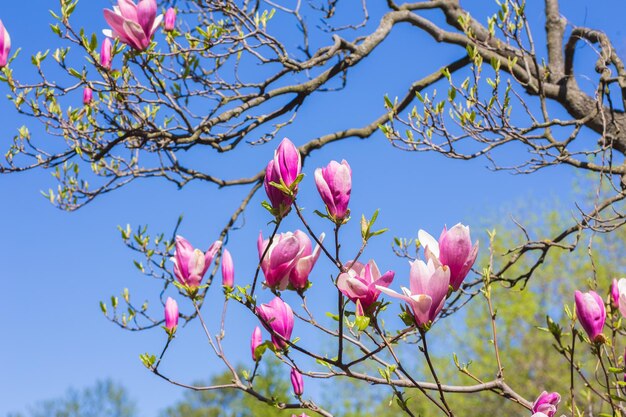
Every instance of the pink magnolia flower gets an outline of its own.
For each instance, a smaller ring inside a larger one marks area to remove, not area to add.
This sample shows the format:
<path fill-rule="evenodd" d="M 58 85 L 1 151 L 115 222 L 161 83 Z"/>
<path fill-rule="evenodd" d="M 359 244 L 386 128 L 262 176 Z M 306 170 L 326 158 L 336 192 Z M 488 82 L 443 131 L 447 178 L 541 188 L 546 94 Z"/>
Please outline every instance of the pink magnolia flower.
<path fill-rule="evenodd" d="M 335 161 L 331 161 L 326 168 L 319 168 L 315 170 L 315 182 L 319 193 L 332 219 L 336 221 L 342 221 L 348 214 L 348 206 L 350 198 L 352 183 L 352 172 L 348 163 L 343 159 L 341 164 Z"/>
<path fill-rule="evenodd" d="M 256 356 L 255 352 L 257 347 L 263 343 L 262 335 L 261 330 L 259 326 L 256 326 L 252 334 L 250 348 L 251 346 L 251 350 L 252 358 L 255 361 L 259 361 L 261 357 L 256 357 Z"/>
<path fill-rule="evenodd" d="M 262 323 L 272 334 L 271 338 L 274 345 L 277 349 L 283 349 L 289 345 L 285 340 L 290 340 L 294 324 L 294 319 L 293 312 L 290 306 L 284 302 L 280 297 L 276 297 L 267 304 L 262 304 L 255 309 L 257 314 L 261 319 Z"/>
<path fill-rule="evenodd" d="M 7 65 L 11 48 L 11 39 L 9 34 L 1 20 L 0 21 L 0 69 Z"/>
<path fill-rule="evenodd" d="M 101 46 L 100 57 L 100 63 L 103 67 L 107 69 L 111 69 L 112 59 L 112 45 L 111 41 L 107 36 L 104 40 Z"/>
<path fill-rule="evenodd" d="M 174 272 L 177 279 L 180 283 L 192 289 L 197 288 L 200 284 L 204 276 L 215 256 L 217 252 L 221 247 L 221 241 L 215 241 L 205 253 L 198 249 L 194 249 L 188 241 L 181 236 L 176 236 L 176 247 L 175 256 L 170 259 L 174 262 Z"/>
<path fill-rule="evenodd" d="M 165 328 L 172 333 L 174 332 L 178 324 L 179 316 L 179 311 L 178 306 L 176 301 L 169 296 L 167 300 L 166 300 L 164 313 L 165 317 Z"/>
<path fill-rule="evenodd" d="M 89 87 L 85 87 L 83 91 L 83 104 L 86 105 L 90 104 L 93 98 L 93 92 L 91 88 Z"/>
<path fill-rule="evenodd" d="M 544 390 L 539 396 L 534 403 L 532 407 L 533 417 L 538 413 L 544 415 L 548 417 L 553 417 L 557 410 L 558 405 L 562 397 L 556 392 L 549 393 Z"/>
<path fill-rule="evenodd" d="M 605 323 L 606 313 L 604 303 L 601 297 L 594 291 L 583 293 L 577 290 L 575 294 L 576 313 L 579 321 L 590 339 L 595 342 L 599 342 L 603 340 L 602 331 Z"/>
<path fill-rule="evenodd" d="M 439 263 L 436 259 L 429 259 L 427 264 L 422 259 L 411 263 L 410 276 L 410 288 L 401 287 L 403 293 L 401 294 L 385 287 L 379 286 L 378 289 L 389 295 L 406 301 L 412 310 L 417 326 L 423 329 L 428 328 L 442 309 L 446 299 L 449 286 L 450 276 L 450 271 L 448 267 Z"/>
<path fill-rule="evenodd" d="M 307 414 L 303 413 L 299 416 L 298 416 L 294 414 L 292 414 L 292 417 L 309 417 Z"/>
<path fill-rule="evenodd" d="M 615 307 L 619 307 L 620 293 L 619 289 L 618 280 L 617 279 L 613 279 L 610 291 L 611 300 L 611 304 Z"/>
<path fill-rule="evenodd" d="M 297 290 L 302 290 L 307 287 L 309 275 L 319 256 L 321 249 L 319 245 L 313 250 L 310 238 L 300 230 L 293 232 L 288 232 L 275 235 L 271 245 L 263 258 L 263 255 L 269 243 L 269 239 L 263 239 L 262 233 L 259 234 L 257 245 L 262 270 L 266 279 L 265 283 L 268 287 L 283 290 L 290 284 Z M 325 238 L 323 233 L 319 238 L 320 242 Z"/>
<path fill-rule="evenodd" d="M 364 309 L 368 309 L 378 298 L 381 292 L 380 288 L 389 286 L 393 280 L 395 272 L 387 270 L 382 276 L 374 260 L 370 260 L 366 265 L 355 261 L 348 271 L 339 275 L 337 282 L 338 289 L 353 302 L 359 301 Z M 349 266 L 353 263 L 350 261 L 345 265 Z"/>
<path fill-rule="evenodd" d="M 285 138 L 275 151 L 274 158 L 267 164 L 264 182 L 264 186 L 274 212 L 279 217 L 285 216 L 289 211 L 293 202 L 293 198 L 271 184 L 272 182 L 278 184 L 283 184 L 290 189 L 293 183 L 300 174 L 301 170 L 301 157 L 299 151 L 289 139 Z M 297 188 L 293 190 L 294 194 L 297 192 Z"/>
<path fill-rule="evenodd" d="M 626 317 L 626 278 L 622 278 L 617 281 L 618 305 L 619 311 L 621 312 L 622 316 Z M 614 294 L 613 289 L 612 290 L 612 294 Z"/>
<path fill-rule="evenodd" d="M 450 270 L 450 284 L 456 292 L 469 272 L 477 257 L 478 249 L 478 241 L 472 246 L 469 227 L 459 223 L 449 230 L 445 226 L 442 232 L 438 242 L 429 234 L 423 230 L 419 230 L 418 235 L 418 239 L 424 248 L 426 260 L 436 258 L 443 265 L 447 266 Z"/>
<path fill-rule="evenodd" d="M 177 13 L 175 9 L 171 7 L 169 8 L 168 8 L 165 14 L 164 23 L 164 30 L 167 31 L 172 31 L 175 29 Z"/>
<path fill-rule="evenodd" d="M 298 397 L 302 396 L 302 395 L 304 391 L 304 384 L 302 375 L 295 369 L 297 368 L 292 368 L 290 375 L 292 385 L 294 394 Z"/>
<path fill-rule="evenodd" d="M 225 248 L 222 255 L 221 272 L 222 270 L 222 286 L 229 288 L 233 288 L 234 284 L 234 264 L 230 252 Z"/>
<path fill-rule="evenodd" d="M 118 38 L 122 42 L 139 51 L 145 50 L 150 44 L 154 33 L 159 26 L 163 18 L 163 15 L 157 15 L 157 7 L 156 0 L 141 0 L 136 5 L 133 0 L 118 0 L 118 6 L 114 6 L 113 11 L 108 9 L 104 9 L 104 16 L 107 23 L 111 26 L 111 30 L 104 30 L 103 33 L 110 38 Z"/>

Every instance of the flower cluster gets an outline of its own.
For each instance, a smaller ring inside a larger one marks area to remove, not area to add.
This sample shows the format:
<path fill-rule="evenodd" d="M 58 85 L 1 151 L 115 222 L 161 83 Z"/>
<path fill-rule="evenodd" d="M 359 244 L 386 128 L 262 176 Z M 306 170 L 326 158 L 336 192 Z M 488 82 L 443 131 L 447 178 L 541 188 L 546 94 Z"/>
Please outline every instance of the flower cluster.
<path fill-rule="evenodd" d="M 250 340 L 251 359 L 258 363 L 268 347 L 279 355 L 285 354 L 298 341 L 292 338 L 296 316 L 293 309 L 283 298 L 282 292 L 292 290 L 304 299 L 304 293 L 311 285 L 311 275 L 323 252 L 338 269 L 334 282 L 342 305 L 355 304 L 352 314 L 357 320 L 351 323 L 346 317 L 346 325 L 356 332 L 363 332 L 374 323 L 378 326 L 377 318 L 387 304 L 380 296 L 386 295 L 403 302 L 403 320 L 413 329 L 417 329 L 423 339 L 439 317 L 451 295 L 466 288 L 464 283 L 477 258 L 479 245 L 471 240 L 470 227 L 459 223 L 450 228 L 444 227 L 438 239 L 423 230 L 418 231 L 419 244 L 423 250 L 423 259 L 417 258 L 409 262 L 408 283 L 398 292 L 391 289 L 396 273 L 390 270 L 382 273 L 374 259 L 362 264 L 358 259 L 362 252 L 354 259 L 343 264 L 324 247 L 324 233 L 316 237 L 302 216 L 297 203 L 298 190 L 303 177 L 301 156 L 297 147 L 288 139 L 284 139 L 275 151 L 272 159 L 267 165 L 264 184 L 269 203 L 264 203 L 274 217 L 275 231 L 265 239 L 261 231 L 257 240 L 258 261 L 257 275 L 261 270 L 265 279 L 262 285 L 275 295 L 269 302 L 257 305 L 253 297 L 256 283 L 255 275 L 250 296 L 241 286 L 236 290 L 247 295 L 246 300 L 239 298 L 259 319 L 261 326 L 255 327 Z M 195 248 L 185 239 L 179 236 L 176 240 L 176 251 L 172 259 L 178 288 L 194 299 L 208 268 L 216 257 L 220 256 L 223 288 L 227 297 L 238 297 L 234 288 L 234 264 L 230 252 L 217 241 L 205 252 Z M 332 160 L 326 167 L 315 169 L 315 183 L 327 214 L 318 213 L 333 223 L 336 231 L 350 220 L 349 206 L 352 184 L 352 170 L 346 160 L 340 163 Z M 591 341 L 596 344 L 604 343 L 602 332 L 606 317 L 605 303 L 597 293 L 575 291 L 576 316 Z M 534 417 L 554 417 L 561 398 L 557 392 L 548 393 L 544 391 L 530 407 Z M 610 298 L 613 308 L 626 313 L 626 278 L 612 283 Z M 177 302 L 169 297 L 165 304 L 165 328 L 170 338 L 175 336 L 179 315 Z M 294 208 L 307 230 L 279 232 L 279 226 Z M 300 400 L 304 392 L 304 377 L 293 361 L 290 376 L 294 395 Z M 270 333 L 270 341 L 264 342 L 262 328 Z M 371 235 L 367 232 L 363 236 L 365 243 Z"/>

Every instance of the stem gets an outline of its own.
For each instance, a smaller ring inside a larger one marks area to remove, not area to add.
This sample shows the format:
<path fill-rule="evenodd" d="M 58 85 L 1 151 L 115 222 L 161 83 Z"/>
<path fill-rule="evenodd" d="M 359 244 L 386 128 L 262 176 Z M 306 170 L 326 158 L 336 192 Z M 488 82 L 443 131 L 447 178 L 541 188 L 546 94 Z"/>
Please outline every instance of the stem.
<path fill-rule="evenodd" d="M 168 337 L 168 339 L 160 355 L 158 360 L 155 365 L 153 369 L 153 373 L 157 371 L 163 357 L 170 344 L 173 339 L 173 335 L 172 337 Z"/>
<path fill-rule="evenodd" d="M 312 230 L 304 218 L 298 205 L 294 201 L 293 205 L 295 208 L 298 216 L 307 230 L 309 234 L 321 248 L 325 255 L 330 259 L 333 264 L 338 267 L 341 272 L 345 272 L 343 266 L 339 261 L 339 260 L 334 258 L 333 256 L 319 240 L 316 235 Z"/>
<path fill-rule="evenodd" d="M 572 417 L 575 417 L 575 412 L 576 408 L 575 403 L 575 395 L 574 386 L 575 382 L 574 377 L 574 358 L 576 338 L 576 332 L 572 330 L 572 346 L 570 354 L 570 387 L 571 407 L 571 411 Z"/>
<path fill-rule="evenodd" d="M 494 348 L 498 369 L 497 379 L 504 379 L 503 368 L 500 356 L 497 334 L 496 315 L 493 308 L 490 278 L 491 272 L 491 265 L 493 265 L 493 246 L 494 235 L 490 235 L 490 248 L 489 269 L 487 274 L 485 274 L 485 289 L 484 294 L 487 301 L 489 310 L 493 339 Z"/>
<path fill-rule="evenodd" d="M 425 397 L 438 407 L 438 408 L 447 413 L 446 409 L 440 404 L 432 397 L 431 397 L 423 386 L 412 378 L 410 374 L 405 370 L 395 352 L 392 347 L 387 340 L 376 319 L 373 324 L 375 329 L 382 339 L 384 344 L 387 348 L 394 359 L 397 365 L 400 372 L 406 376 L 413 386 L 419 389 Z M 389 383 L 393 388 L 397 385 L 393 383 Z"/>
<path fill-rule="evenodd" d="M 613 412 L 613 415 L 616 415 L 616 410 L 615 405 L 612 398 L 609 377 L 602 359 L 602 351 L 601 346 L 598 346 L 597 349 L 598 358 L 604 374 L 606 383 L 607 394 L 609 402 Z"/>
<path fill-rule="evenodd" d="M 343 334 L 344 312 L 344 299 L 343 295 L 341 291 L 337 290 L 338 296 L 338 318 L 339 316 L 338 335 L 339 339 L 338 344 L 338 363 L 341 364 L 342 362 L 343 348 Z M 340 225 L 336 224 L 334 229 L 335 243 L 336 260 L 341 264 L 339 260 L 340 245 L 339 244 L 339 233 Z"/>
<path fill-rule="evenodd" d="M 427 343 L 426 338 L 426 332 L 420 330 L 421 336 L 422 334 L 423 351 L 430 370 L 433 377 L 437 385 L 440 396 L 441 401 L 445 408 L 449 417 L 454 417 L 453 413 L 446 401 L 443 389 L 442 390 L 441 384 L 435 370 L 429 355 Z"/>
<path fill-rule="evenodd" d="M 255 290 L 258 277 L 261 269 L 261 265 L 271 246 L 274 238 L 282 221 L 282 218 L 279 218 L 271 235 L 269 239 L 268 244 L 265 249 L 257 266 L 254 277 L 250 296 L 253 297 Z"/>

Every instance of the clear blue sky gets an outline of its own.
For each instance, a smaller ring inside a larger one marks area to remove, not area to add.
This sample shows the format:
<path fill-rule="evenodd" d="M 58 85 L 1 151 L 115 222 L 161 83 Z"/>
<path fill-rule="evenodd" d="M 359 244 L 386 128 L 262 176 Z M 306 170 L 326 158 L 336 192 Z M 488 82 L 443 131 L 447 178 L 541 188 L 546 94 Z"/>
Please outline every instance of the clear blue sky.
<path fill-rule="evenodd" d="M 56 186 L 49 172 L 35 171 L 18 175 L 0 176 L 1 209 L 0 226 L 4 237 L 0 242 L 2 300 L 0 310 L 3 321 L 0 349 L 0 415 L 25 409 L 29 404 L 63 394 L 68 387 L 82 387 L 107 376 L 123 383 L 138 402 L 142 417 L 149 417 L 181 396 L 181 391 L 156 378 L 143 367 L 138 358 L 139 353 L 160 351 L 164 337 L 160 330 L 138 334 L 125 332 L 103 319 L 97 303 L 128 286 L 136 300 L 155 299 L 160 288 L 139 275 L 132 265 L 133 256 L 121 243 L 116 225 L 149 224 L 152 230 L 169 232 L 181 212 L 186 216 L 180 232 L 198 246 L 209 246 L 244 194 L 245 189 L 220 190 L 195 183 L 180 191 L 170 184 L 157 180 L 138 182 L 99 199 L 75 213 L 59 212 L 38 191 Z M 409 266 L 393 257 L 389 248 L 392 236 L 414 236 L 420 227 L 437 234 L 444 224 L 476 224 L 489 214 L 522 200 L 543 201 L 556 196 L 571 205 L 573 172 L 567 168 L 547 169 L 531 176 L 514 176 L 504 172 L 494 173 L 485 168 L 487 161 L 455 162 L 433 154 L 405 153 L 392 149 L 380 133 L 365 141 L 350 140 L 329 146 L 307 160 L 301 192 L 304 207 L 322 209 L 313 182 L 313 169 L 333 159 L 348 159 L 354 172 L 353 217 L 381 208 L 380 223 L 391 231 L 373 244 L 364 257 L 374 257 L 382 269 L 396 269 L 396 288 L 407 279 Z M 413 29 L 400 26 L 387 43 L 350 74 L 349 86 L 343 93 L 317 96 L 304 105 L 295 124 L 283 131 L 297 144 L 343 127 L 359 125 L 382 111 L 382 95 L 399 96 L 415 77 L 451 57 L 460 57 L 460 51 L 443 49 Z M 0 9 L 0 17 L 11 34 L 14 48 L 22 47 L 22 54 L 12 66 L 16 77 L 26 79 L 34 77 L 29 55 L 56 46 L 58 41 L 50 32 L 48 7 L 58 3 L 42 0 L 4 3 Z M 195 325 L 183 328 L 163 368 L 184 381 L 203 379 L 221 369 Z M 259 193 L 248 211 L 245 228 L 233 234 L 229 247 L 235 260 L 238 282 L 249 282 L 257 261 L 256 236 L 261 229 L 268 234 L 268 214 L 258 205 L 264 196 Z M 622 23 L 626 10 L 623 1 L 568 1 L 564 13 L 575 23 L 604 28 L 612 37 L 623 40 Z M 256 322 L 237 308 L 231 308 L 231 325 L 241 318 L 240 331 L 232 326 L 227 339 L 235 357 L 248 362 L 248 337 Z M 15 116 L 11 102 L 0 103 L 0 149 L 4 152 L 17 127 L 26 122 L 37 135 L 45 135 L 40 126 Z M 80 1 L 74 22 L 84 21 L 88 31 L 98 33 L 105 25 L 101 10 L 110 4 L 105 0 Z M 234 162 L 235 172 L 217 159 L 209 160 L 230 175 L 239 171 L 243 177 L 257 172 L 266 162 L 273 149 L 271 145 Z M 312 277 L 321 281 L 312 291 L 321 297 L 331 267 L 322 258 Z M 214 287 L 211 294 L 217 305 L 207 304 L 206 317 L 215 317 L 220 307 L 221 291 Z M 358 244 L 356 222 L 345 232 L 353 237 L 349 242 Z M 330 230 L 327 224 L 315 221 L 316 230 Z M 299 225 L 292 218 L 282 231 Z M 540 1 L 531 1 L 527 7 L 539 9 Z M 474 233 L 486 245 L 483 235 L 476 229 Z M 261 294 L 262 300 L 270 299 L 267 293 Z"/>

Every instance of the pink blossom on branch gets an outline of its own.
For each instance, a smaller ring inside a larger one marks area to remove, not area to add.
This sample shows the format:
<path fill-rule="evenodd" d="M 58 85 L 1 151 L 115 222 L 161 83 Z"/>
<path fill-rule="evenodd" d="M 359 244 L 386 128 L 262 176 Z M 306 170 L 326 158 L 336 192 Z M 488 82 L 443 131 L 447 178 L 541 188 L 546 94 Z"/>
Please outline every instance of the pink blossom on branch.
<path fill-rule="evenodd" d="M 93 98 L 93 92 L 91 88 L 89 87 L 85 87 L 83 91 L 83 104 L 86 105 L 90 104 Z"/>
<path fill-rule="evenodd" d="M 303 290 L 307 288 L 309 275 L 319 256 L 321 248 L 318 244 L 313 251 L 310 238 L 303 231 L 297 230 L 293 232 L 288 232 L 275 235 L 271 246 L 266 250 L 270 239 L 263 239 L 262 233 L 259 234 L 257 245 L 260 260 L 262 259 L 261 266 L 266 280 L 265 285 L 270 288 L 284 290 L 291 284 L 294 289 Z M 324 238 L 324 233 L 319 238 L 320 243 Z"/>
<path fill-rule="evenodd" d="M 343 159 L 341 164 L 333 160 L 325 168 L 319 168 L 315 170 L 315 182 L 319 193 L 324 203 L 331 218 L 336 222 L 340 223 L 349 215 L 348 206 L 350 198 L 352 185 L 352 172 L 348 163 Z"/>
<path fill-rule="evenodd" d="M 622 315 L 622 316 L 626 317 L 626 278 L 622 278 L 617 281 L 618 304 L 618 307 Z"/>
<path fill-rule="evenodd" d="M 271 204 L 273 213 L 278 217 L 284 217 L 290 210 L 293 198 L 297 192 L 297 184 L 293 184 L 301 173 L 301 157 L 299 151 L 289 139 L 285 138 L 275 151 L 274 158 L 267 164 L 264 181 L 264 187 Z M 289 194 L 272 184 L 280 185 L 285 187 L 290 190 Z"/>
<path fill-rule="evenodd" d="M 352 301 L 356 303 L 358 299 L 364 310 L 368 309 L 378 298 L 381 292 L 380 288 L 389 286 L 393 280 L 395 275 L 394 271 L 388 271 L 381 275 L 378 267 L 374 260 L 370 260 L 366 265 L 359 262 L 348 262 L 345 266 L 351 266 L 347 272 L 340 274 L 337 280 L 337 286 L 340 291 Z"/>
<path fill-rule="evenodd" d="M 261 330 L 259 326 L 256 326 L 252 334 L 250 348 L 251 346 L 251 352 L 252 358 L 255 362 L 260 360 L 262 358 L 258 357 L 257 357 L 255 352 L 258 346 L 260 346 L 263 342 L 262 334 Z"/>
<path fill-rule="evenodd" d="M 448 231 L 445 226 L 438 241 L 425 231 L 419 229 L 418 238 L 421 244 L 424 248 L 426 259 L 436 259 L 443 265 L 447 266 L 450 270 L 450 284 L 456 292 L 469 272 L 477 257 L 478 249 L 478 241 L 472 245 L 469 227 L 458 223 Z"/>
<path fill-rule="evenodd" d="M 178 306 L 176 301 L 169 296 L 165 304 L 164 314 L 165 318 L 165 326 L 166 330 L 170 335 L 174 333 L 178 324 L 179 316 L 179 311 Z"/>
<path fill-rule="evenodd" d="M 171 7 L 169 8 L 168 8 L 165 14 L 164 23 L 164 30 L 167 31 L 172 31 L 175 29 L 177 13 L 175 9 Z"/>
<path fill-rule="evenodd" d="M 105 9 L 104 14 L 105 19 L 112 29 L 103 31 L 104 35 L 111 38 L 116 38 L 138 51 L 144 51 L 150 44 L 154 33 L 161 23 L 164 15 L 157 15 L 157 7 L 156 0 L 141 0 L 136 5 L 133 0 L 118 0 L 118 6 L 114 6 L 113 10 Z"/>
<path fill-rule="evenodd" d="M 199 286 L 204 276 L 215 256 L 217 252 L 221 247 L 221 241 L 215 241 L 205 253 L 198 249 L 193 248 L 189 242 L 181 236 L 176 236 L 176 248 L 175 255 L 171 259 L 174 263 L 174 274 L 179 283 L 193 290 Z"/>
<path fill-rule="evenodd" d="M 224 249 L 222 256 L 221 264 L 222 280 L 222 286 L 228 288 L 233 288 L 234 284 L 234 265 L 231 254 L 228 249 Z"/>
<path fill-rule="evenodd" d="M 0 69 L 6 66 L 8 62 L 9 57 L 11 48 L 11 39 L 9 34 L 1 20 L 0 21 Z"/>
<path fill-rule="evenodd" d="M 533 404 L 532 408 L 532 412 L 549 417 L 553 417 L 556 413 L 558 405 L 562 397 L 556 392 L 549 393 L 545 391 L 543 391 L 536 400 Z M 533 414 L 534 417 L 537 414 Z"/>
<path fill-rule="evenodd" d="M 422 259 L 411 263 L 410 276 L 410 288 L 402 287 L 402 295 L 393 290 L 380 286 L 377 288 L 384 293 L 391 296 L 406 301 L 411 310 L 416 323 L 419 328 L 426 331 L 430 326 L 443 307 L 446 299 L 449 286 L 450 276 L 450 271 L 447 266 L 439 264 L 436 259 L 429 259 L 427 264 Z"/>
<path fill-rule="evenodd" d="M 107 69 L 111 69 L 112 59 L 112 44 L 110 38 L 106 37 L 101 45 L 100 58 L 100 63 L 103 67 Z"/>
<path fill-rule="evenodd" d="M 613 278 L 612 283 L 610 290 L 611 303 L 615 308 L 619 307 L 620 292 L 619 289 L 618 280 Z"/>
<path fill-rule="evenodd" d="M 295 369 L 297 368 L 292 368 L 290 375 L 290 377 L 294 394 L 298 397 L 302 396 L 302 395 L 304 391 L 304 384 L 302 375 Z"/>
<path fill-rule="evenodd" d="M 256 312 L 260 318 L 263 325 L 268 331 L 273 332 L 271 337 L 274 345 L 277 349 L 283 349 L 288 346 L 287 342 L 282 339 L 290 340 L 294 325 L 294 319 L 293 312 L 290 306 L 283 301 L 280 297 L 276 297 L 267 304 L 262 304 L 256 308 Z"/>
<path fill-rule="evenodd" d="M 605 323 L 606 313 L 603 299 L 596 292 L 592 291 L 586 293 L 576 290 L 575 294 L 576 314 L 580 323 L 589 337 L 594 342 L 602 342 L 604 339 L 602 332 Z"/>

